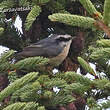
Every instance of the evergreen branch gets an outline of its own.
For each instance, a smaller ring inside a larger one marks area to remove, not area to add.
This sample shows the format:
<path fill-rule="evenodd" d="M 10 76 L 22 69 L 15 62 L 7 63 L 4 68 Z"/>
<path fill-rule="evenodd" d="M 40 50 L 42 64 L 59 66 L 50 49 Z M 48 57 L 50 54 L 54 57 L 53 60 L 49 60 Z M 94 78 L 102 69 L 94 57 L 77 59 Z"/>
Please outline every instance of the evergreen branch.
<path fill-rule="evenodd" d="M 62 79 L 66 80 L 67 83 L 72 83 L 76 82 L 82 84 L 86 86 L 90 86 L 92 83 L 92 81 L 90 79 L 86 78 L 85 77 L 74 72 L 70 72 L 72 71 L 60 74 L 57 74 L 58 79 L 59 78 L 63 78 Z"/>
<path fill-rule="evenodd" d="M 105 0 L 104 5 L 104 13 L 103 17 L 104 23 L 110 27 L 110 0 Z"/>
<path fill-rule="evenodd" d="M 4 28 L 0 27 L 0 36 L 3 34 L 4 30 Z"/>
<path fill-rule="evenodd" d="M 77 94 L 83 95 L 85 92 L 86 91 L 91 87 L 89 87 L 85 86 L 79 83 L 73 83 L 69 85 L 67 85 L 64 89 L 64 91 L 67 93 L 73 93 L 73 92 Z"/>
<path fill-rule="evenodd" d="M 30 4 L 31 3 L 27 1 L 29 0 L 19 0 L 19 6 L 29 6 Z"/>
<path fill-rule="evenodd" d="M 68 14 L 70 13 L 65 10 L 65 5 L 64 7 L 65 4 L 65 2 L 64 4 L 65 0 L 63 0 L 63 4 L 61 1 L 62 0 L 58 1 L 55 1 L 51 0 L 47 6 L 52 13 L 58 13 L 56 12 Z"/>
<path fill-rule="evenodd" d="M 94 85 L 97 89 L 104 90 L 110 90 L 110 81 L 108 79 L 104 78 L 105 79 L 95 80 L 94 81 Z"/>
<path fill-rule="evenodd" d="M 30 83 L 24 86 L 15 92 L 13 94 L 11 98 L 11 101 L 17 101 L 15 100 L 20 99 L 22 101 L 28 102 L 31 101 L 38 101 L 39 97 L 40 99 L 41 94 L 38 92 L 42 89 L 40 83 L 38 81 L 34 81 L 36 82 Z"/>
<path fill-rule="evenodd" d="M 65 80 L 58 78 L 53 78 L 55 79 L 51 79 L 51 81 L 48 81 L 44 83 L 45 87 L 47 88 L 51 88 L 55 87 L 64 88 L 67 84 Z"/>
<path fill-rule="evenodd" d="M 47 64 L 48 63 L 48 59 L 47 58 L 39 57 L 29 57 L 31 58 L 26 58 L 22 60 L 21 60 L 14 65 L 14 68 L 17 69 L 21 69 L 31 71 L 29 70 L 34 70 L 39 69 L 39 67 Z"/>
<path fill-rule="evenodd" d="M 37 110 L 38 104 L 39 103 L 32 102 L 28 102 L 30 103 L 26 103 L 25 108 L 24 106 L 23 110 Z"/>
<path fill-rule="evenodd" d="M 93 75 L 96 76 L 96 73 L 94 71 L 86 61 L 80 57 L 78 57 L 78 61 L 83 68 L 88 72 Z"/>
<path fill-rule="evenodd" d="M 64 93 L 61 94 L 59 93 L 55 95 L 51 101 L 50 104 L 52 106 L 64 105 L 69 103 L 75 101 L 75 99 L 72 95 L 62 94 Z"/>
<path fill-rule="evenodd" d="M 51 91 L 45 91 L 43 95 L 44 98 L 47 99 L 51 99 L 53 95 L 53 92 Z"/>
<path fill-rule="evenodd" d="M 97 103 L 93 97 L 89 97 L 91 98 L 87 98 L 87 105 L 89 106 L 90 110 L 100 110 L 98 107 Z"/>
<path fill-rule="evenodd" d="M 95 33 L 96 38 L 102 39 L 104 36 L 104 32 L 100 30 L 97 30 Z"/>
<path fill-rule="evenodd" d="M 0 14 L 0 27 L 1 25 L 1 24 L 4 20 L 6 16 L 2 11 Z"/>
<path fill-rule="evenodd" d="M 94 24 L 96 27 L 96 28 L 101 30 L 105 32 L 108 36 L 110 39 L 110 28 L 104 24 L 104 22 L 100 20 L 101 21 L 97 20 L 96 21 Z"/>
<path fill-rule="evenodd" d="M 38 104 L 39 103 L 31 102 L 27 103 L 23 102 L 19 102 L 12 104 L 3 109 L 4 110 L 37 110 Z M 45 110 L 45 109 L 44 108 L 44 110 Z"/>
<path fill-rule="evenodd" d="M 64 6 L 68 5 L 67 4 L 67 0 L 57 0 L 58 2 Z"/>
<path fill-rule="evenodd" d="M 15 52 L 13 50 L 9 50 L 8 52 L 3 53 L 0 57 L 0 62 L 1 64 L 7 62 L 5 61 L 9 61 L 14 54 Z"/>
<path fill-rule="evenodd" d="M 29 30 L 36 18 L 40 13 L 41 12 L 41 8 L 40 7 L 35 5 L 29 13 L 26 19 L 25 26 L 26 30 Z"/>
<path fill-rule="evenodd" d="M 51 0 L 32 0 L 33 2 L 34 3 L 38 5 L 41 4 L 39 5 L 44 4 L 50 1 Z"/>
<path fill-rule="evenodd" d="M 0 73 L 3 74 L 4 72 L 8 72 L 8 70 L 10 70 L 12 66 L 9 62 L 5 62 L 1 64 L 0 65 Z"/>
<path fill-rule="evenodd" d="M 4 110 L 20 110 L 24 108 L 26 104 L 27 103 L 19 102 L 17 103 L 15 103 L 10 105 L 3 109 Z"/>
<path fill-rule="evenodd" d="M 67 14 L 55 13 L 57 14 L 53 14 L 48 17 L 51 21 L 56 21 L 67 24 L 73 26 L 77 26 L 85 28 L 97 29 L 94 27 L 95 20 L 93 18 L 80 16 L 76 15 Z"/>
<path fill-rule="evenodd" d="M 101 104 L 102 106 L 101 105 L 101 110 L 105 109 L 103 110 L 108 109 L 110 108 L 110 100 L 108 100 L 108 101 Z"/>
<path fill-rule="evenodd" d="M 41 85 L 44 85 L 45 82 L 47 82 L 51 81 L 48 75 L 41 75 L 41 77 L 40 75 L 38 79 L 37 79 Z"/>
<path fill-rule="evenodd" d="M 5 98 L 9 96 L 9 95 L 13 93 L 17 90 L 21 88 L 23 86 L 31 81 L 37 77 L 38 73 L 34 72 L 33 72 L 31 73 L 30 73 L 19 79 L 14 82 L 2 91 L 0 93 L 0 101 L 1 101 Z"/>
<path fill-rule="evenodd" d="M 90 108 L 90 110 L 102 110 L 109 109 L 110 107 L 110 100 L 106 100 L 108 101 L 101 103 L 99 106 L 93 97 L 91 97 L 87 99 L 87 104 Z"/>
<path fill-rule="evenodd" d="M 46 110 L 44 106 L 41 106 L 36 109 L 38 110 Z"/>
<path fill-rule="evenodd" d="M 106 39 L 100 39 L 102 40 L 98 40 L 97 43 L 99 46 L 105 47 L 107 47 L 105 48 L 110 47 L 110 40 Z"/>
<path fill-rule="evenodd" d="M 103 110 L 98 107 L 93 107 L 88 110 Z"/>
<path fill-rule="evenodd" d="M 90 56 L 90 58 L 96 61 L 99 60 L 103 60 L 104 61 L 105 59 L 105 62 L 108 61 L 109 57 L 110 59 L 110 48 L 96 48 L 95 51 L 94 50 Z"/>
<path fill-rule="evenodd" d="M 12 8 L 15 4 L 14 0 L 6 0 L 0 3 L 0 9 L 8 8 Z"/>
<path fill-rule="evenodd" d="M 8 79 L 10 83 L 10 84 L 14 82 L 14 81 L 18 79 L 18 77 L 16 71 L 10 71 L 8 74 Z"/>
<path fill-rule="evenodd" d="M 100 12 L 98 12 L 90 0 L 80 0 L 80 3 L 85 7 L 83 8 L 87 8 L 86 9 L 89 13 L 89 14 L 95 18 L 102 19 L 102 16 Z"/>

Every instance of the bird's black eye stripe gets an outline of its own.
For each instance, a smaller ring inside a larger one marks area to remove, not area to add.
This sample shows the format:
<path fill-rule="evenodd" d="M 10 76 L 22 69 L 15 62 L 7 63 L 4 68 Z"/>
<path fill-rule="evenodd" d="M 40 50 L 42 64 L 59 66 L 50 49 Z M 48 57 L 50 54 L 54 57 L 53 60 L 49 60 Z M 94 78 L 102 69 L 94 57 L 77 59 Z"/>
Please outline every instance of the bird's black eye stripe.
<path fill-rule="evenodd" d="M 61 37 L 56 39 L 59 41 L 68 41 L 72 38 L 67 38 Z"/>

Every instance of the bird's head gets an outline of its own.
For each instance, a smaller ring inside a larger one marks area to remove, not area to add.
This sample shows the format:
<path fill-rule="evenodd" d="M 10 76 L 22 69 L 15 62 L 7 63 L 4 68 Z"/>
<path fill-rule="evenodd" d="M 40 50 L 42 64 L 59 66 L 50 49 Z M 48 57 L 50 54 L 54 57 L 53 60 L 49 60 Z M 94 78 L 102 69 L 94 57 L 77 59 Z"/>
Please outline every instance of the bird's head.
<path fill-rule="evenodd" d="M 55 38 L 57 42 L 63 46 L 63 45 L 66 46 L 71 44 L 72 40 L 72 36 L 68 35 L 59 35 Z"/>
<path fill-rule="evenodd" d="M 72 40 L 72 36 L 68 35 L 59 35 L 56 37 L 56 40 L 63 42 L 61 41 L 66 42 L 67 42 L 71 40 Z"/>

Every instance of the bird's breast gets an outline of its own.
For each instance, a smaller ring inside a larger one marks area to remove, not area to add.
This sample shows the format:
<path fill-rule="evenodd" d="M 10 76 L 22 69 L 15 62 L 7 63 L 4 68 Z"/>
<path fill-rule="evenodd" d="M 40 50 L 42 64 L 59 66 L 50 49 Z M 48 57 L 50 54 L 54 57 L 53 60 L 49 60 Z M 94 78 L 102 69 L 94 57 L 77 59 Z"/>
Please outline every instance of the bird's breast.
<path fill-rule="evenodd" d="M 53 66 L 58 66 L 59 65 L 64 61 L 68 54 L 70 46 L 71 43 L 66 46 L 64 48 L 60 54 L 57 56 L 52 58 L 51 57 L 49 62 L 52 66 L 53 63 Z"/>

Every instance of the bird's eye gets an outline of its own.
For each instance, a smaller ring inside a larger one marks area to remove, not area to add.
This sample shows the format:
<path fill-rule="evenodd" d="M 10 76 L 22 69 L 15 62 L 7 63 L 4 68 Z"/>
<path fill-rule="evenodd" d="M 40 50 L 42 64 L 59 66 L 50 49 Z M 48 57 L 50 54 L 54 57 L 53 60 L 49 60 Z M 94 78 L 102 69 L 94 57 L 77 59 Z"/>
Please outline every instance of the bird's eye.
<path fill-rule="evenodd" d="M 72 38 L 67 38 L 61 37 L 56 40 L 61 41 L 65 41 L 65 42 L 70 40 Z"/>

